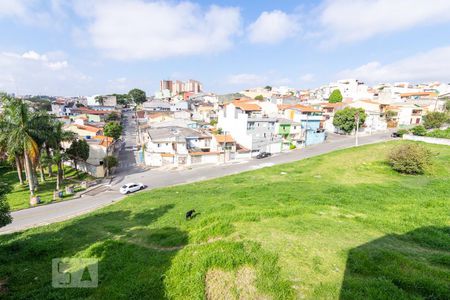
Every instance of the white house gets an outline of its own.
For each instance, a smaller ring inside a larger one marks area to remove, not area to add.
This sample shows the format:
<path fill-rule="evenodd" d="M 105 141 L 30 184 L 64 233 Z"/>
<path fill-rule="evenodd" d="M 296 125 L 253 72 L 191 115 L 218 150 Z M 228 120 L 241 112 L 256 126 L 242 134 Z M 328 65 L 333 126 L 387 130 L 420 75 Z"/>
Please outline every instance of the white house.
<path fill-rule="evenodd" d="M 358 108 L 363 108 L 366 114 L 365 125 L 359 130 L 367 133 L 371 133 L 377 131 L 383 131 L 387 129 L 387 123 L 385 118 L 383 115 L 383 107 L 386 106 L 378 102 L 373 100 L 369 100 L 365 100 L 355 101 L 348 104 L 349 107 Z"/>
<path fill-rule="evenodd" d="M 250 150 L 255 154 L 262 151 L 274 153 L 277 153 L 281 151 L 281 138 L 276 132 L 275 124 L 277 120 L 276 117 L 269 117 L 263 114 L 261 106 L 257 105 L 258 101 L 248 100 L 236 100 L 231 103 L 226 105 L 223 110 L 219 112 L 217 125 L 225 134 L 231 134 L 237 143 Z"/>
<path fill-rule="evenodd" d="M 175 166 L 208 163 L 217 163 L 220 158 L 220 153 L 211 150 L 211 136 L 205 133 L 188 128 L 172 126 L 174 127 L 151 128 L 147 129 L 142 135 L 146 135 L 146 146 L 144 152 L 144 160 L 146 165 L 153 166 L 160 166 L 171 165 Z"/>

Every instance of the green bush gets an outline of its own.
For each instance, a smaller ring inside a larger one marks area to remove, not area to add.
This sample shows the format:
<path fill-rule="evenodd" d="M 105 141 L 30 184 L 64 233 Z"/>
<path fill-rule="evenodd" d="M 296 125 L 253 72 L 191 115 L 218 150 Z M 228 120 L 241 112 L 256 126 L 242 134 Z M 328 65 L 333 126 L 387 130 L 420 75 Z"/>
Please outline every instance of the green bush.
<path fill-rule="evenodd" d="M 290 148 L 291 150 L 296 149 L 296 146 L 294 144 L 290 144 Z"/>
<path fill-rule="evenodd" d="M 450 139 L 450 128 L 447 129 L 443 130 L 441 130 L 437 129 L 430 132 L 426 134 L 426 136 L 431 137 L 439 138 L 443 138 Z"/>
<path fill-rule="evenodd" d="M 406 129 L 399 129 L 397 132 L 397 133 L 401 138 L 404 134 L 408 134 L 410 132 Z"/>
<path fill-rule="evenodd" d="M 447 114 L 443 112 L 431 112 L 424 116 L 423 121 L 424 126 L 429 129 L 432 128 L 440 128 L 447 120 Z"/>
<path fill-rule="evenodd" d="M 416 126 L 411 129 L 411 131 L 414 135 L 421 136 L 425 136 L 427 133 L 427 131 L 424 126 L 420 125 Z"/>
<path fill-rule="evenodd" d="M 418 144 L 406 144 L 393 148 L 389 154 L 389 162 L 393 169 L 400 173 L 411 174 L 423 174 L 431 163 L 432 155 L 431 151 L 422 146 Z"/>

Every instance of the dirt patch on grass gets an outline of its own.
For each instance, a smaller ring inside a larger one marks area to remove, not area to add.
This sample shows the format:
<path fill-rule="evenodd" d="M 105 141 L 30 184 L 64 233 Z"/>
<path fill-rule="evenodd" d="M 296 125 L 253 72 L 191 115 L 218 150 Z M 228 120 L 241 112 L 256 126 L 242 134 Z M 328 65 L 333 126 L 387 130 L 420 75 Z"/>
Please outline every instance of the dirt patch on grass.
<path fill-rule="evenodd" d="M 241 300 L 260 299 L 269 299 L 271 298 L 258 292 L 256 285 L 256 273 L 254 269 L 248 266 L 244 266 L 237 270 L 237 272 L 219 270 L 215 269 L 209 270 L 206 275 L 205 282 L 206 287 L 205 288 L 206 299 L 210 300 L 221 299 L 237 299 Z"/>
<path fill-rule="evenodd" d="M 205 278 L 205 285 L 206 283 L 205 289 L 206 299 L 210 300 L 229 299 L 237 299 L 233 292 L 234 286 L 234 277 L 231 272 L 227 272 L 220 270 L 214 269 L 208 271 Z"/>

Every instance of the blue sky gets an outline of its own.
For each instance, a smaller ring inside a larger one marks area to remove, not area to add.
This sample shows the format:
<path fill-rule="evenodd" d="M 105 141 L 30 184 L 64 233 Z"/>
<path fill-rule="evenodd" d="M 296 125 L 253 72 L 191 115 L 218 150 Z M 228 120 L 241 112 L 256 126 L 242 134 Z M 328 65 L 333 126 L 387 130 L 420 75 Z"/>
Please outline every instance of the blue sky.
<path fill-rule="evenodd" d="M 125 92 L 136 86 L 152 94 L 158 87 L 160 79 L 196 79 L 202 81 L 206 90 L 220 93 L 236 91 L 246 87 L 269 85 L 287 85 L 298 88 L 313 88 L 340 78 L 358 78 L 371 84 L 392 81 L 426 82 L 431 81 L 450 82 L 450 0 L 411 0 L 255 1 L 190 1 L 100 0 L 96 1 L 80 0 L 1 0 L 0 5 L 0 90 L 21 94 L 86 95 L 101 93 Z"/>

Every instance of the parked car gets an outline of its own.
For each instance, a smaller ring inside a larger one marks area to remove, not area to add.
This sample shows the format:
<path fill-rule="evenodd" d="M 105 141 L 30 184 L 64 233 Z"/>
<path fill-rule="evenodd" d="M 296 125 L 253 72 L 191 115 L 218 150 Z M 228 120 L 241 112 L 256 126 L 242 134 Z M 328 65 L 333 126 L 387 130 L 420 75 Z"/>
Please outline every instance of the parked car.
<path fill-rule="evenodd" d="M 123 194 L 127 194 L 141 190 L 147 187 L 145 185 L 141 183 L 128 183 L 124 185 L 120 188 L 120 193 Z"/>
<path fill-rule="evenodd" d="M 271 155 L 271 153 L 267 152 L 261 152 L 255 157 L 258 159 L 262 159 L 268 157 L 272 156 Z"/>

